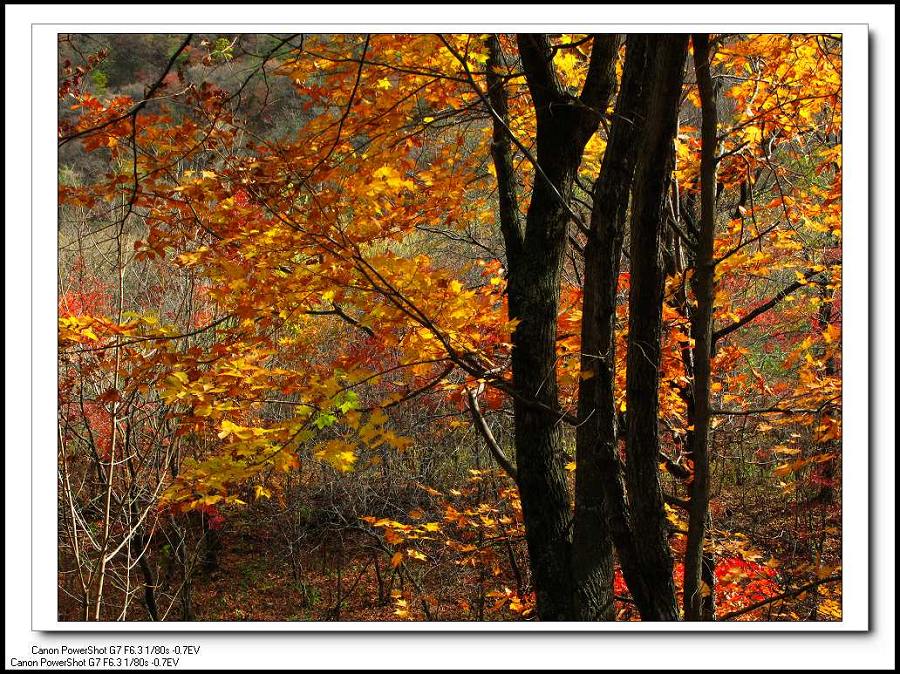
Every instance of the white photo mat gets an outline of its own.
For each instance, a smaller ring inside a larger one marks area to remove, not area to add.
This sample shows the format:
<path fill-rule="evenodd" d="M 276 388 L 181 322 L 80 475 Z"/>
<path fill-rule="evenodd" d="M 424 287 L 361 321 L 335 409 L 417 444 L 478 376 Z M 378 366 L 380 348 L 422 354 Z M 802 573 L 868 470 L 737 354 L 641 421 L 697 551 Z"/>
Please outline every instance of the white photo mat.
<path fill-rule="evenodd" d="M 870 628 L 869 489 L 869 120 L 869 30 L 867 24 L 853 23 L 853 11 L 843 11 L 843 23 L 755 23 L 746 19 L 766 15 L 795 21 L 825 16 L 815 5 L 775 13 L 758 6 L 713 7 L 691 6 L 473 6 L 446 7 L 302 6 L 158 6 L 158 11 L 142 7 L 71 5 L 30 16 L 30 34 L 7 35 L 7 71 L 9 75 L 11 47 L 21 54 L 19 68 L 25 68 L 25 54 L 31 52 L 31 139 L 23 126 L 12 134 L 7 121 L 7 165 L 12 151 L 31 156 L 31 193 L 17 192 L 16 220 L 7 213 L 6 229 L 31 227 L 31 271 L 23 248 L 18 254 L 19 273 L 31 279 L 31 373 L 24 356 L 11 357 L 7 346 L 7 366 L 31 382 L 31 420 L 27 416 L 27 386 L 19 386 L 19 430 L 12 445 L 7 427 L 7 522 L 11 507 L 23 514 L 7 532 L 7 555 L 12 534 L 24 557 L 30 535 L 31 577 L 26 566 L 17 561 L 18 578 L 12 578 L 7 566 L 7 634 L 13 591 L 18 626 L 41 632 L 79 632 L 66 642 L 98 643 L 90 632 L 141 632 L 152 635 L 152 643 L 178 643 L 186 637 L 162 632 L 312 632 L 497 632 L 591 631 L 624 633 L 671 632 L 860 632 Z M 815 623 L 654 623 L 420 622 L 309 622 L 75 623 L 58 621 L 57 607 L 56 394 L 57 365 L 56 284 L 57 184 L 57 36 L 58 32 L 164 33 L 206 32 L 224 29 L 243 32 L 504 32 L 549 30 L 553 32 L 715 32 L 823 32 L 843 34 L 843 218 L 843 339 L 843 621 Z M 239 642 L 216 639 L 220 666 L 256 666 L 238 654 Z M 265 643 L 277 651 L 285 641 L 261 633 L 253 648 Z M 678 658 L 679 647 L 654 658 L 661 666 Z M 476 651 L 484 650 L 486 661 L 504 662 L 489 655 L 490 642 L 474 641 Z M 642 650 L 644 641 L 627 640 L 626 648 Z M 532 649 L 517 639 L 511 647 L 525 653 Z M 368 659 L 361 653 L 342 653 L 364 663 Z M 710 664 L 724 645 L 720 643 L 709 653 Z M 170 17 L 174 23 L 152 23 L 161 16 Z M 368 640 L 373 653 L 382 653 L 382 647 Z M 671 641 L 662 641 L 659 651 L 672 649 Z M 648 17 L 660 23 L 628 23 Z M 360 23 L 338 23 L 337 18 L 352 18 Z M 22 625 L 31 605 L 30 625 Z M 12 268 L 7 266 L 7 295 Z M 30 495 L 24 475 L 31 475 Z M 24 517 L 30 499 L 31 519 Z M 11 488 L 10 473 L 18 475 Z M 333 640 L 330 648 L 343 648 Z M 28 243 L 19 230 L 18 240 Z M 554 24 L 541 23 L 552 16 Z M 879 471 L 886 463 L 879 457 Z"/>

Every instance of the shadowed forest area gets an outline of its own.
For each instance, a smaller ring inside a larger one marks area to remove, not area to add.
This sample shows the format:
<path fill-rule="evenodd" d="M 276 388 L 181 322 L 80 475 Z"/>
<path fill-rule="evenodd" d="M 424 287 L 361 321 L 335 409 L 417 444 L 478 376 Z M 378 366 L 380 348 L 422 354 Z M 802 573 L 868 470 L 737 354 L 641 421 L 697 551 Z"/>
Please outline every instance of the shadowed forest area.
<path fill-rule="evenodd" d="M 58 380 L 58 614 L 66 621 L 841 621 L 841 238 L 841 34 L 59 34 Z"/>

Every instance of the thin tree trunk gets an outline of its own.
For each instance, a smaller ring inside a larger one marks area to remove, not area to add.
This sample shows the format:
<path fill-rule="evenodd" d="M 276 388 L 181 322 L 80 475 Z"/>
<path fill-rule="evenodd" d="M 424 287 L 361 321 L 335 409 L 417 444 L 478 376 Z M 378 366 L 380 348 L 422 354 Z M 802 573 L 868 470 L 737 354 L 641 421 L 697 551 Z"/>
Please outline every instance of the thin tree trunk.
<path fill-rule="evenodd" d="M 635 177 L 631 223 L 631 284 L 629 300 L 629 329 L 626 386 L 627 422 L 627 451 L 626 476 L 637 558 L 652 602 L 649 620 L 678 620 L 673 577 L 673 561 L 667 538 L 667 523 L 658 471 L 660 445 L 658 429 L 660 349 L 664 276 L 661 247 L 664 202 L 673 164 L 673 149 L 688 40 L 687 35 L 663 35 L 650 38 L 654 62 L 644 137 Z"/>
<path fill-rule="evenodd" d="M 693 283 L 697 305 L 692 317 L 692 331 L 695 339 L 694 354 L 694 428 L 691 455 L 694 466 L 690 503 L 684 578 L 684 611 L 686 620 L 700 620 L 703 616 L 704 596 L 713 590 L 702 583 L 702 563 L 710 494 L 709 487 L 709 456 L 711 361 L 713 307 L 715 291 L 714 280 L 715 264 L 714 260 L 717 122 L 716 103 L 710 70 L 709 35 L 696 33 L 693 37 L 694 62 L 701 104 L 701 142 L 700 195 L 701 209 L 698 246 Z"/>
<path fill-rule="evenodd" d="M 142 551 L 138 561 L 142 573 L 144 585 L 144 602 L 149 615 L 150 619 L 156 623 L 159 619 L 159 613 L 155 593 L 156 583 L 151 566 L 147 557 L 149 548 Z M 142 547 L 144 543 L 144 536 L 139 539 Z"/>
<path fill-rule="evenodd" d="M 838 458 L 833 458 L 817 468 L 817 472 L 822 481 L 821 488 L 814 499 L 825 505 L 834 503 L 834 479 Z M 819 283 L 818 291 L 820 302 L 820 307 L 818 313 L 819 329 L 824 333 L 829 329 L 833 320 L 833 304 L 828 292 L 828 285 L 830 278 L 827 274 Z M 824 358 L 824 374 L 826 378 L 834 377 L 837 372 L 835 359 L 829 356 Z M 840 447 L 838 442 L 834 440 L 829 440 L 822 445 L 823 453 L 837 453 Z M 825 414 L 832 414 L 829 409 Z M 822 357 L 826 356 L 823 352 Z"/>
<path fill-rule="evenodd" d="M 704 621 L 714 621 L 716 618 L 716 588 L 715 565 L 716 567 L 715 555 L 711 549 L 704 549 L 702 554 L 701 565 L 701 580 L 708 589 L 708 593 L 705 594 L 701 603 L 701 615 L 700 619 Z M 706 532 L 707 540 L 712 544 L 712 519 L 710 514 L 707 519 Z"/>

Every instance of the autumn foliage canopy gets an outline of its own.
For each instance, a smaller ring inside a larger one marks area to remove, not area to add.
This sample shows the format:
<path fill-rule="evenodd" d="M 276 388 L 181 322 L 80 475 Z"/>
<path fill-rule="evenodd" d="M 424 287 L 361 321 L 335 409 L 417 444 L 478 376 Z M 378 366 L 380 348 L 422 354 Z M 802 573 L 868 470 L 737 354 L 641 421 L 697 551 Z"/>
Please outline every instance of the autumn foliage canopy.
<path fill-rule="evenodd" d="M 840 619 L 841 301 L 841 41 L 839 35 L 715 35 L 705 36 L 312 34 L 273 36 L 134 36 L 150 54 L 130 57 L 123 38 L 99 45 L 75 34 L 60 43 L 59 426 L 61 578 L 77 619 L 234 619 L 202 603 L 204 575 L 225 562 L 248 527 L 296 586 L 270 619 L 290 620 L 302 604 L 305 619 L 572 620 L 645 619 Z M 341 559 L 324 603 L 306 554 Z"/>

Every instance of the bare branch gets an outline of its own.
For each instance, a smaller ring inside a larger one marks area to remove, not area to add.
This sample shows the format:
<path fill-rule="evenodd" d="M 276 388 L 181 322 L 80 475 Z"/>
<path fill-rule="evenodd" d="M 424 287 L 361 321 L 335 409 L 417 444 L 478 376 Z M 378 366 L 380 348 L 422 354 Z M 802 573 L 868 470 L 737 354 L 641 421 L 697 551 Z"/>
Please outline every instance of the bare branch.
<path fill-rule="evenodd" d="M 514 481 L 518 481 L 516 469 L 509 460 L 496 440 L 481 411 L 478 403 L 476 393 L 467 389 L 468 404 L 470 412 L 476 427 L 483 437 L 490 452 L 497 462 L 503 469 Z"/>

